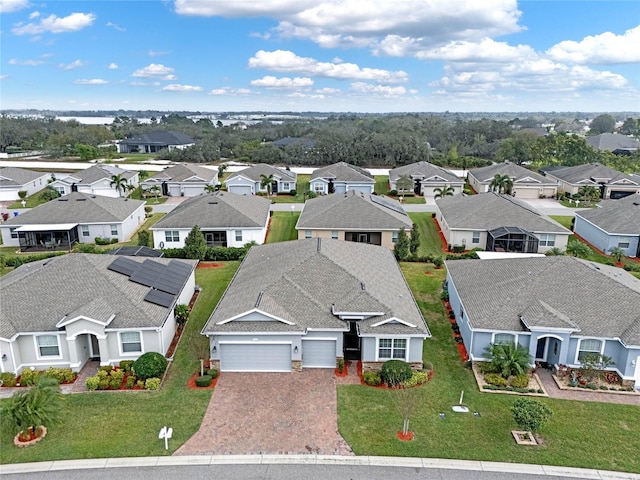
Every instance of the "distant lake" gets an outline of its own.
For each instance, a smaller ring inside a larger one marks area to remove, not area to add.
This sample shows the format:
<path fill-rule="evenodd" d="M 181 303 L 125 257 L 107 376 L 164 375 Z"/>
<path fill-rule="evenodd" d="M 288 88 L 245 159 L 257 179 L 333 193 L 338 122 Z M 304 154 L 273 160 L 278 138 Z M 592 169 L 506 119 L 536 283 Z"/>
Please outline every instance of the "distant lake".
<path fill-rule="evenodd" d="M 55 118 L 62 121 L 67 121 L 74 120 L 82 124 L 91 125 L 111 125 L 116 117 L 111 116 L 107 117 L 76 116 L 56 116 Z M 223 126 L 227 126 L 242 122 L 248 125 L 252 125 L 260 122 L 263 120 L 228 119 L 219 119 Z M 137 118 L 137 121 L 142 124 L 151 124 L 151 118 Z M 271 120 L 271 124 L 281 124 L 284 122 L 277 120 Z M 213 123 L 216 124 L 218 120 L 214 118 L 210 118 Z M 191 118 L 194 122 L 203 117 Z"/>

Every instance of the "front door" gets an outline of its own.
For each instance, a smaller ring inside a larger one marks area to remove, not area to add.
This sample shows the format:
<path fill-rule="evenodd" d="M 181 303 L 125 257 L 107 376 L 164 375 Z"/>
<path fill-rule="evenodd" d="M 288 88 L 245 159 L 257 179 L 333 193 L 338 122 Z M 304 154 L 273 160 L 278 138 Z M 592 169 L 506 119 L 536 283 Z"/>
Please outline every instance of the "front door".
<path fill-rule="evenodd" d="M 546 360 L 545 355 L 546 346 L 548 337 L 546 337 L 538 339 L 536 349 L 536 360 L 540 360 L 544 361 Z"/>
<path fill-rule="evenodd" d="M 345 332 L 343 336 L 343 352 L 345 360 L 356 360 L 356 361 L 361 359 L 361 340 L 357 332 L 357 322 L 351 321 L 349 324 L 350 332 Z"/>
<path fill-rule="evenodd" d="M 99 360 L 100 358 L 100 354 L 99 343 L 97 337 L 94 335 L 90 335 L 90 358 L 93 360 Z"/>

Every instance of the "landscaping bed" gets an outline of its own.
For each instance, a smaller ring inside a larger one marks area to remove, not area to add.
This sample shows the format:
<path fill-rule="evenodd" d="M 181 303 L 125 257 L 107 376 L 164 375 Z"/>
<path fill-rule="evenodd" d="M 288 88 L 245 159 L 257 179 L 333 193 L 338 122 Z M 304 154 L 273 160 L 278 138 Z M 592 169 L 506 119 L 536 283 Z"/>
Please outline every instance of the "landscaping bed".
<path fill-rule="evenodd" d="M 516 377 L 511 377 L 508 379 L 504 379 L 495 373 L 482 373 L 482 362 L 473 362 L 472 369 L 476 382 L 480 391 L 490 393 L 502 393 L 516 395 L 548 396 L 537 374 L 533 373 L 527 373 L 524 377 L 528 380 L 525 386 L 524 381 Z M 517 383 L 519 379 L 523 383 Z"/>
<path fill-rule="evenodd" d="M 558 369 L 552 376 L 559 389 L 566 390 L 575 390 L 582 391 L 586 390 L 604 393 L 611 393 L 633 395 L 640 395 L 630 386 L 622 385 L 622 380 L 616 372 L 611 371 L 597 372 L 595 376 L 591 377 L 583 373 L 582 369 L 568 367 L 561 364 Z"/>

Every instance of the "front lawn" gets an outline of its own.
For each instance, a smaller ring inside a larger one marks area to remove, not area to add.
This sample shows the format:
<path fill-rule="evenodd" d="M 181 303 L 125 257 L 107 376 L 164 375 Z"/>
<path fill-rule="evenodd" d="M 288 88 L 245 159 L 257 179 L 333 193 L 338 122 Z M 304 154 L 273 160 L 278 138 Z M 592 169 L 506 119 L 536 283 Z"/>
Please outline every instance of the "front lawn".
<path fill-rule="evenodd" d="M 52 460 L 113 457 L 170 455 L 198 430 L 213 390 L 194 391 L 186 388 L 187 381 L 200 364 L 196 359 L 191 357 L 185 343 L 180 343 L 171 365 L 164 385 L 160 391 L 112 392 L 96 392 L 88 394 L 64 395 L 63 413 L 59 425 L 47 426 L 49 430 L 47 437 L 36 446 L 27 448 L 18 448 L 13 445 L 13 434 L 3 422 L 0 432 L 1 463 L 34 462 Z M 239 262 L 221 262 L 225 267 L 200 269 L 196 270 L 196 282 L 203 290 L 193 309 L 185 330 L 186 335 L 193 330 L 200 331 L 237 269 Z M 169 440 L 169 450 L 165 451 L 163 441 L 158 439 L 158 432 L 165 425 L 173 428 L 173 438 Z"/>
<path fill-rule="evenodd" d="M 285 241 L 294 240 L 298 238 L 295 226 L 300 216 L 300 212 L 273 212 L 272 215 L 266 243 L 273 243 Z"/>
<path fill-rule="evenodd" d="M 636 472 L 640 471 L 640 425 L 637 406 L 547 399 L 540 400 L 553 410 L 553 415 L 542 433 L 544 445 L 536 447 L 516 446 L 510 431 L 517 427 L 509 410 L 517 395 L 480 393 L 470 370 L 463 367 L 455 346 L 449 323 L 439 299 L 445 270 L 434 270 L 431 264 L 403 263 L 401 267 L 434 337 L 425 341 L 423 359 L 434 363 L 435 375 L 429 383 L 415 389 L 417 407 L 411 417 L 410 429 L 416 433 L 413 441 L 403 442 L 396 440 L 396 432 L 402 429 L 402 419 L 392 399 L 393 392 L 356 385 L 338 386 L 339 431 L 357 455 L 409 456 L 557 465 Z M 463 389 L 465 404 L 482 415 L 453 413 L 450 406 L 457 404 Z M 439 418 L 439 412 L 445 413 L 445 420 Z"/>
<path fill-rule="evenodd" d="M 418 256 L 434 255 L 444 257 L 446 253 L 442 251 L 442 242 L 438 233 L 435 223 L 432 218 L 432 214 L 427 212 L 422 212 L 418 213 L 410 212 L 408 214 L 413 223 L 417 224 L 419 230 L 421 243 L 418 252 Z"/>

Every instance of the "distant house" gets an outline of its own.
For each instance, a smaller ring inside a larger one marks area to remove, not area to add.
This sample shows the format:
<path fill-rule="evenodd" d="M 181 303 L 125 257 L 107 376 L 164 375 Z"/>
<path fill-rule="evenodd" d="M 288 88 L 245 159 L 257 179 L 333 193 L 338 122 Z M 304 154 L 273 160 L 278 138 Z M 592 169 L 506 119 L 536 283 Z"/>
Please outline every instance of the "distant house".
<path fill-rule="evenodd" d="M 465 182 L 449 171 L 443 168 L 424 161 L 418 162 L 392 169 L 389 173 L 389 180 L 390 190 L 395 190 L 400 192 L 397 183 L 398 179 L 404 176 L 410 177 L 413 182 L 413 187 L 411 191 L 416 195 L 421 195 L 428 199 L 434 199 L 438 192 L 436 190 L 451 187 L 453 195 L 459 194 L 463 192 Z"/>
<path fill-rule="evenodd" d="M 180 164 L 169 167 L 164 170 L 153 175 L 142 182 L 141 186 L 143 190 L 148 191 L 157 186 L 162 196 L 183 196 L 190 197 L 199 195 L 205 193 L 208 185 L 216 186 L 218 182 L 218 173 L 217 169 L 211 169 L 201 166 L 189 164 Z"/>
<path fill-rule="evenodd" d="M 50 173 L 37 172 L 16 167 L 2 167 L 0 170 L 0 201 L 15 201 L 19 199 L 18 191 L 26 191 L 28 197 L 45 188 L 50 177 Z"/>
<path fill-rule="evenodd" d="M 183 202 L 149 229 L 153 232 L 154 248 L 182 248 L 186 238 L 194 226 L 198 225 L 204 236 L 208 247 L 240 247 L 253 241 L 259 244 L 265 242 L 270 213 L 270 201 L 265 198 L 254 196 L 237 195 L 229 192 L 219 192 L 212 194 L 206 194 L 191 198 Z"/>
<path fill-rule="evenodd" d="M 579 369 L 584 355 L 591 353 L 602 354 L 612 358 L 614 363 L 610 369 L 616 371 L 627 385 L 640 389 L 640 281 L 622 269 L 566 256 L 485 260 L 459 260 L 446 262 L 449 301 L 471 360 L 480 361 L 488 359 L 485 350 L 490 344 L 509 343 L 519 344 L 526 348 L 534 361 L 557 368 L 560 364 Z"/>
<path fill-rule="evenodd" d="M 134 187 L 138 187 L 139 183 L 138 172 L 126 170 L 110 165 L 95 165 L 86 169 L 56 180 L 49 185 L 62 195 L 74 192 L 78 192 L 113 197 L 126 196 L 130 193 L 127 188 L 124 192 L 120 192 L 111 184 L 113 175 L 121 175 L 125 180 L 127 185 Z"/>
<path fill-rule="evenodd" d="M 400 229 L 404 228 L 407 232 L 411 230 L 413 223 L 397 200 L 382 196 L 351 190 L 345 193 L 319 197 L 307 201 L 296 225 L 299 239 L 308 238 L 329 238 L 383 246 L 389 248 L 393 248 L 397 240 Z"/>
<path fill-rule="evenodd" d="M 170 150 L 179 149 L 183 149 L 195 145 L 195 140 L 188 135 L 173 131 L 156 131 L 138 135 L 118 142 L 118 153 L 156 153 L 164 149 Z"/>
<path fill-rule="evenodd" d="M 118 242 L 127 241 L 145 220 L 144 202 L 127 198 L 115 198 L 74 192 L 64 196 L 47 202 L 8 220 L 0 225 L 0 229 L 4 246 L 17 246 L 22 251 L 70 250 L 74 243 L 94 243 L 96 238 L 114 239 Z"/>
<path fill-rule="evenodd" d="M 431 335 L 391 250 L 377 246 L 317 238 L 269 244 L 251 248 L 202 331 L 210 339 L 211 365 L 223 371 L 255 371 L 288 372 L 311 368 L 334 369 L 339 359 L 361 361 L 363 370 L 379 369 L 386 360 L 395 359 L 406 361 L 414 368 L 423 368 L 423 342 Z"/>
<path fill-rule="evenodd" d="M 271 194 L 286 193 L 296 189 L 297 175 L 292 171 L 262 163 L 244 169 L 230 175 L 224 182 L 226 187 L 229 192 L 240 195 L 254 195 L 259 192 L 267 193 L 267 186 L 262 187 L 263 175 L 266 177 L 272 176 L 273 180 L 271 187 Z"/>
<path fill-rule="evenodd" d="M 311 175 L 310 182 L 310 190 L 318 194 L 344 193 L 345 191 L 354 190 L 366 193 L 373 193 L 375 184 L 373 176 L 365 169 L 344 162 L 341 162 L 314 170 Z"/>
<path fill-rule="evenodd" d="M 166 355 L 177 328 L 173 310 L 177 304 L 188 304 L 194 292 L 195 286 L 194 272 L 197 261 L 74 253 L 22 265 L 0 279 L 2 306 L 0 310 L 0 351 L 2 355 L 2 371 L 18 373 L 29 368 L 66 367 L 78 372 L 90 359 L 98 359 L 101 365 L 117 365 L 124 360 L 135 360 L 145 352 L 159 352 Z"/>
<path fill-rule="evenodd" d="M 489 251 L 525 253 L 543 253 L 555 247 L 564 250 L 571 232 L 556 222 L 544 216 L 528 205 L 510 196 L 493 193 L 479 195 L 446 197 L 436 200 L 436 216 L 447 243 L 452 246 L 463 246 L 468 249 L 478 248 Z"/>
<path fill-rule="evenodd" d="M 557 182 L 511 162 L 505 162 L 484 167 L 471 169 L 468 173 L 468 180 L 471 187 L 478 193 L 483 193 L 491 191 L 490 185 L 496 175 L 507 176 L 513 181 L 513 186 L 511 194 L 518 199 L 536 199 L 542 197 L 553 198 L 557 192 Z"/>
<path fill-rule="evenodd" d="M 601 202 L 598 208 L 585 210 L 576 212 L 574 231 L 583 238 L 600 250 L 608 254 L 613 247 L 618 247 L 625 251 L 624 255 L 630 257 L 640 257 L 640 194 L 633 194 L 618 200 L 606 200 Z"/>
<path fill-rule="evenodd" d="M 557 182 L 558 188 L 572 195 L 577 194 L 582 186 L 591 186 L 599 188 L 602 199 L 618 199 L 634 193 L 640 193 L 640 182 L 637 177 L 620 172 L 605 166 L 598 163 L 592 163 L 569 167 L 547 167 L 540 170 L 551 180 Z"/>
<path fill-rule="evenodd" d="M 640 148 L 640 141 L 634 138 L 619 134 L 607 133 L 597 135 L 586 138 L 586 143 L 596 150 L 612 152 L 617 155 L 629 155 Z"/>

